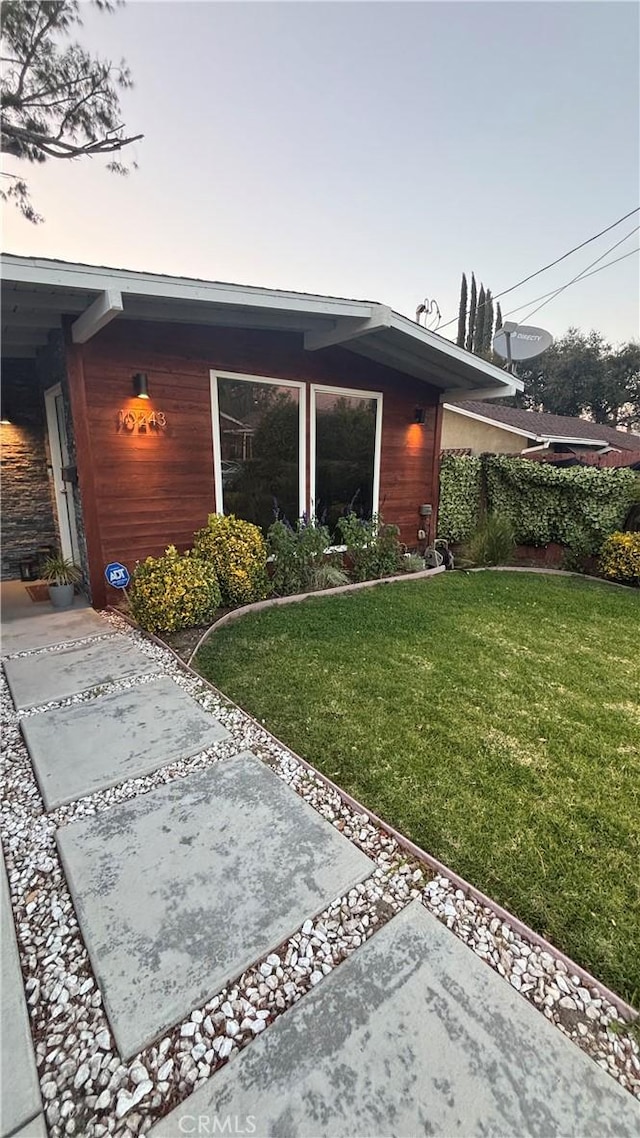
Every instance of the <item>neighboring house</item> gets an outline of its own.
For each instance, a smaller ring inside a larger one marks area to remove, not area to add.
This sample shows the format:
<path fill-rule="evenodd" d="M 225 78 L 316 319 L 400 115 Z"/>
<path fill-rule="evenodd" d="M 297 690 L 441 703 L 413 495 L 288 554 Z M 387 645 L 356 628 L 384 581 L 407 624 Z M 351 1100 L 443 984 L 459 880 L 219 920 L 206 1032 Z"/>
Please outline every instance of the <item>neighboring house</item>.
<path fill-rule="evenodd" d="M 550 452 L 557 453 L 570 452 L 578 456 L 598 452 L 640 452 L 640 435 L 585 420 L 581 418 L 539 413 L 474 400 L 452 403 L 445 401 L 441 445 L 443 451 L 462 450 L 472 454 L 493 453 L 517 455 Z"/>
<path fill-rule="evenodd" d="M 116 559 L 133 568 L 137 559 L 160 554 L 169 542 L 185 549 L 210 512 L 233 512 L 268 528 L 276 509 L 293 521 L 304 513 L 327 518 L 330 524 L 352 505 L 363 517 L 381 511 L 387 520 L 399 524 L 404 542 L 415 547 L 426 503 L 436 512 L 443 401 L 468 397 L 495 398 L 521 390 L 521 381 L 385 306 L 374 303 L 6 255 L 2 262 L 3 446 L 6 463 L 3 490 L 3 576 L 16 577 L 26 556 L 57 539 L 63 554 L 81 563 L 94 605 L 116 598 L 104 579 L 105 566 Z"/>

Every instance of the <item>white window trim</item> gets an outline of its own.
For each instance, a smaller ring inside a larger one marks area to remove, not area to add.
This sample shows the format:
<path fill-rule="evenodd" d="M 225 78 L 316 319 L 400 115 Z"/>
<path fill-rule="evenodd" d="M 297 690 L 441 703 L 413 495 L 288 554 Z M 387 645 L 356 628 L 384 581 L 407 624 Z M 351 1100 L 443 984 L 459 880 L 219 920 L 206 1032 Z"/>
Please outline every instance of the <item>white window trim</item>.
<path fill-rule="evenodd" d="M 222 477 L 220 425 L 218 387 L 218 379 L 225 379 L 295 388 L 299 391 L 299 517 L 306 511 L 306 386 L 304 382 L 294 381 L 269 376 L 257 375 L 210 369 L 210 396 L 213 446 L 213 463 L 215 498 L 215 513 L 224 516 L 224 507 Z"/>
<path fill-rule="evenodd" d="M 310 390 L 310 516 L 315 518 L 316 497 L 316 394 L 332 394 L 349 397 L 358 397 L 376 400 L 376 414 L 372 508 L 374 514 L 379 514 L 380 481 L 382 434 L 383 412 L 383 393 L 378 391 L 372 391 L 334 386 L 312 384 Z"/>

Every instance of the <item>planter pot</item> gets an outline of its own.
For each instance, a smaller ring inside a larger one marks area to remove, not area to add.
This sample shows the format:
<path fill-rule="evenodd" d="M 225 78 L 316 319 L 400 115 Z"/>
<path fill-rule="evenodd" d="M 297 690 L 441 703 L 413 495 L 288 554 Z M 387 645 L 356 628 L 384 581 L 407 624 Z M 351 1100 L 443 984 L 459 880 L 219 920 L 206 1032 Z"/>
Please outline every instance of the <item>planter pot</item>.
<path fill-rule="evenodd" d="M 74 595 L 74 584 L 57 585 L 49 584 L 49 596 L 52 604 L 55 608 L 62 609 L 68 608 L 73 605 Z"/>

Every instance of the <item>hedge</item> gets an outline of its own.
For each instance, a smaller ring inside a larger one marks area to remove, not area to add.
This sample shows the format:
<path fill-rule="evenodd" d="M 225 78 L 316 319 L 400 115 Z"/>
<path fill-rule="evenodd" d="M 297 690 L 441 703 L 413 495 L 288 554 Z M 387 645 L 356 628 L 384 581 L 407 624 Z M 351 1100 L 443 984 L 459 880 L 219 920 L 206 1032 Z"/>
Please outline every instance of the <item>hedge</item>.
<path fill-rule="evenodd" d="M 479 458 L 445 456 L 442 461 L 439 535 L 453 542 L 468 540 L 477 525 L 483 479 L 486 485 L 487 511 L 506 517 L 511 523 L 517 543 L 540 546 L 553 542 L 580 549 L 585 553 L 598 553 L 606 537 L 622 526 L 632 503 L 637 498 L 639 481 L 636 473 L 627 469 L 603 469 L 580 466 L 561 468 L 516 457 L 486 455 Z"/>

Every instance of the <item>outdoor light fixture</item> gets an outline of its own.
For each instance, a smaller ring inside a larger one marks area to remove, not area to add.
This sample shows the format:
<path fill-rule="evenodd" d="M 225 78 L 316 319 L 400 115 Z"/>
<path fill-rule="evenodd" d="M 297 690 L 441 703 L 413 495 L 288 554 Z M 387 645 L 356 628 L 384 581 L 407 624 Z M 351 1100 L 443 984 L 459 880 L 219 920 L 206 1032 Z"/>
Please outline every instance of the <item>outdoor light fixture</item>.
<path fill-rule="evenodd" d="M 11 420 L 3 416 L 1 420 L 0 418 L 0 425 L 11 425 Z"/>
<path fill-rule="evenodd" d="M 414 413 L 414 423 L 419 424 L 424 424 L 426 420 L 426 412 L 424 408 L 420 407 L 416 407 Z"/>
<path fill-rule="evenodd" d="M 146 373 L 136 373 L 133 377 L 133 386 L 135 397 L 143 399 L 149 399 L 148 381 L 148 377 Z"/>

